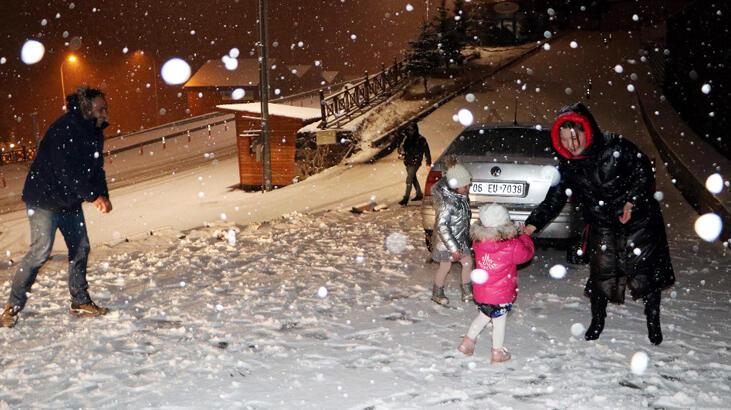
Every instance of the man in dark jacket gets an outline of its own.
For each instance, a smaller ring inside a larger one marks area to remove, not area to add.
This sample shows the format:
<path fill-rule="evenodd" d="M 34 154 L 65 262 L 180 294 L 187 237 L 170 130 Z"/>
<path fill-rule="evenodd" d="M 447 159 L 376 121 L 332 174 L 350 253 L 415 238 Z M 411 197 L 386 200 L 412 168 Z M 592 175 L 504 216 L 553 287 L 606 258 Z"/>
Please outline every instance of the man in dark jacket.
<path fill-rule="evenodd" d="M 529 234 L 543 227 L 558 214 L 570 195 L 582 207 L 585 220 L 589 226 L 589 238 L 590 276 L 584 291 L 591 301 L 592 321 L 585 335 L 586 340 L 596 340 L 603 331 L 607 302 L 623 304 L 627 287 L 633 299 L 644 299 L 649 341 L 658 346 L 663 340 L 660 324 L 660 291 L 674 285 L 674 276 L 661 209 L 653 196 L 654 178 L 651 162 L 634 144 L 618 135 L 602 133 L 592 115 L 583 104 L 579 103 L 562 109 L 552 129 L 552 139 L 554 147 L 560 156 L 559 168 L 561 179 L 557 186 L 551 188 L 543 201 L 526 220 L 524 231 Z"/>
<path fill-rule="evenodd" d="M 39 270 L 50 256 L 57 228 L 61 231 L 68 249 L 69 265 L 69 286 L 72 314 L 98 316 L 108 313 L 108 309 L 99 307 L 92 301 L 87 290 L 86 271 L 90 247 L 82 206 L 83 201 L 91 202 L 102 214 L 112 211 L 103 166 L 103 130 L 108 124 L 107 104 L 104 94 L 99 90 L 80 86 L 75 92 L 67 97 L 67 112 L 52 124 L 39 146 L 38 153 L 31 166 L 25 184 L 22 197 L 26 205 L 31 231 L 31 242 L 30 249 L 23 259 L 13 279 L 11 294 L 0 318 L 0 327 L 13 327 L 17 321 L 18 315 L 27 302 L 27 298 Z"/>
<path fill-rule="evenodd" d="M 431 159 L 430 150 L 427 141 L 419 132 L 417 123 L 412 121 L 406 126 L 405 136 L 398 150 L 400 157 L 402 157 L 407 171 L 405 194 L 399 204 L 405 207 L 408 203 L 411 191 L 413 185 L 416 191 L 416 196 L 411 200 L 418 201 L 423 199 L 423 194 L 416 175 L 424 156 L 426 157 L 427 166 L 431 166 Z"/>

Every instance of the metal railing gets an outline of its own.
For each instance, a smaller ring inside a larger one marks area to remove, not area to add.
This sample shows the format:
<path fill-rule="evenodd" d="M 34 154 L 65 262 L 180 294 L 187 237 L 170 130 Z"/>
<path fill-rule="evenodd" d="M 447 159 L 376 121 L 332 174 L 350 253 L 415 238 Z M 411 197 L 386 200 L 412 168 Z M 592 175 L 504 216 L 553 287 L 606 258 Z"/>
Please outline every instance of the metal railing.
<path fill-rule="evenodd" d="M 323 89 L 320 92 L 320 102 L 322 118 L 318 128 L 338 127 L 341 123 L 346 122 L 380 102 L 402 86 L 408 78 L 408 74 L 404 61 L 399 61 L 388 67 L 382 66 L 382 70 L 378 73 L 373 75 L 366 74 L 363 78 L 358 79 L 350 86 L 346 84 L 343 90 L 325 97 Z"/>

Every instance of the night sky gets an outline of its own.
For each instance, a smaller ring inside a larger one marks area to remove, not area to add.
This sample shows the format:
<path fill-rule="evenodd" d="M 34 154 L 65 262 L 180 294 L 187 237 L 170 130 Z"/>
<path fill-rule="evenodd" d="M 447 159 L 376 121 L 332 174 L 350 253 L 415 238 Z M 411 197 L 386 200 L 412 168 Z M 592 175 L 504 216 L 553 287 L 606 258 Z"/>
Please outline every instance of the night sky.
<path fill-rule="evenodd" d="M 257 0 L 223 0 L 158 2 L 125 0 L 85 0 L 19 1 L 1 0 L 0 17 L 3 30 L 0 39 L 0 57 L 7 59 L 0 67 L 0 80 L 3 92 L 0 101 L 0 140 L 9 135 L 15 135 L 15 140 L 30 137 L 32 127 L 29 113 L 38 111 L 41 134 L 62 111 L 60 71 L 61 62 L 74 48 L 80 62 L 63 66 L 66 94 L 76 85 L 83 83 L 100 86 L 107 92 L 113 123 L 107 134 L 151 126 L 158 116 L 162 123 L 185 117 L 185 96 L 179 97 L 180 87 L 167 85 L 158 77 L 158 96 L 165 115 L 154 110 L 152 60 L 154 56 L 158 74 L 161 65 L 171 57 L 180 57 L 189 62 L 194 72 L 208 59 L 219 59 L 235 46 L 240 49 L 242 59 L 255 54 L 254 44 L 258 39 Z M 271 56 L 289 64 L 308 64 L 320 59 L 325 68 L 355 74 L 367 69 L 373 72 L 383 63 L 387 64 L 402 55 L 426 15 L 425 0 L 269 0 L 269 31 Z M 46 53 L 42 61 L 29 67 L 20 60 L 20 50 L 26 39 L 37 39 L 45 45 Z M 431 16 L 435 13 L 439 0 L 429 0 Z M 135 55 L 135 50 L 144 50 L 144 56 Z M 407 3 L 413 5 L 413 11 L 406 12 Z"/>

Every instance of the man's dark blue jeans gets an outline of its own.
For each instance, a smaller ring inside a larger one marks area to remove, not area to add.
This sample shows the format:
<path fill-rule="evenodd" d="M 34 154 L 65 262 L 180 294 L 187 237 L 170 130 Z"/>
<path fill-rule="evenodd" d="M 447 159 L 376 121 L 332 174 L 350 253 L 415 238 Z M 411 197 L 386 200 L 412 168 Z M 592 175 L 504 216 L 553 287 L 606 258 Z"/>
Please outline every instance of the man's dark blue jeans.
<path fill-rule="evenodd" d="M 30 249 L 23 259 L 13 279 L 9 303 L 22 309 L 27 301 L 27 295 L 35 281 L 38 271 L 48 259 L 51 253 L 57 228 L 61 231 L 68 249 L 69 267 L 69 278 L 68 283 L 72 303 L 85 304 L 91 301 L 87 288 L 86 271 L 90 246 L 83 212 L 80 206 L 76 209 L 68 210 L 54 211 L 27 206 L 31 232 L 31 240 Z"/>

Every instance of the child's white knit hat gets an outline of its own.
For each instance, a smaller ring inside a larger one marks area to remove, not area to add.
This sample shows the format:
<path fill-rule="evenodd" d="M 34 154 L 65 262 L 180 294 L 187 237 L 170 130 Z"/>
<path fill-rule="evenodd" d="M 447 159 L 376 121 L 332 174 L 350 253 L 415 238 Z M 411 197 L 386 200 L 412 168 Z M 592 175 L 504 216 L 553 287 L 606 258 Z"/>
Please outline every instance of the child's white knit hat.
<path fill-rule="evenodd" d="M 470 185 L 472 177 L 469 171 L 462 164 L 456 164 L 448 168 L 446 175 L 448 184 L 450 188 L 454 189 Z"/>
<path fill-rule="evenodd" d="M 488 227 L 499 227 L 505 225 L 512 224 L 508 211 L 503 206 L 496 204 L 492 204 L 488 205 L 484 205 L 479 208 L 479 219 L 483 226 Z"/>

